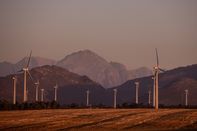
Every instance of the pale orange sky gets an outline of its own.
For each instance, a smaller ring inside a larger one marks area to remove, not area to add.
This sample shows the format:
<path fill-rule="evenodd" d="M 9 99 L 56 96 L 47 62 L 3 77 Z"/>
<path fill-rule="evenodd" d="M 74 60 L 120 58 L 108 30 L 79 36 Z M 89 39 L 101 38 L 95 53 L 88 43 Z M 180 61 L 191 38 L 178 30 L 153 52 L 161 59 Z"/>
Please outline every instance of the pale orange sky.
<path fill-rule="evenodd" d="M 160 59 L 160 63 L 163 68 L 170 68 L 197 63 L 197 0 L 96 0 L 34 0 L 30 1 L 22 0 L 0 0 L 0 62 L 5 61 L 15 62 L 26 56 L 31 49 L 33 50 L 33 55 L 60 60 L 66 55 L 78 50 L 89 49 L 97 53 L 109 61 L 116 61 L 124 64 L 130 69 L 136 68 L 143 66 L 151 67 L 155 64 L 154 48 L 157 47 L 159 51 Z"/>

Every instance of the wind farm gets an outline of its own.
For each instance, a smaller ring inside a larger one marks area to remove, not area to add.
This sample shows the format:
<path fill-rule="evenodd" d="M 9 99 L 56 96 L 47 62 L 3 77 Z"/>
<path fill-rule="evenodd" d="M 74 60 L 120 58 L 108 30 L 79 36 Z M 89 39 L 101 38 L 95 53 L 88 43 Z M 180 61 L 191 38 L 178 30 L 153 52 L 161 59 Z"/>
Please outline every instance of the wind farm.
<path fill-rule="evenodd" d="M 63 1 L 59 0 L 53 1 L 37 1 L 15 0 L 7 1 L 0 1 L 0 46 L 0 130 L 197 130 L 197 51 L 196 38 L 197 30 L 197 1 L 182 1 L 178 0 L 168 1 L 143 0 L 137 1 L 121 1 L 117 0 L 109 1 L 102 0 L 96 1 L 89 0 Z"/>
<path fill-rule="evenodd" d="M 1 102 L 1 110 L 15 110 L 16 114 L 21 114 L 16 110 L 22 110 L 22 112 L 28 115 L 28 119 L 23 123 L 10 124 L 9 121 L 18 119 L 18 115 L 12 115 L 12 118 L 8 117 L 9 119 L 2 119 L 0 129 L 4 130 L 9 129 L 17 130 L 24 129 L 51 129 L 55 130 L 64 129 L 118 129 L 169 129 L 196 129 L 197 113 L 195 102 L 192 103 L 191 95 L 196 95 L 191 92 L 189 96 L 187 85 L 182 89 L 183 99 L 182 103 L 178 100 L 176 104 L 167 105 L 169 103 L 161 104 L 166 99 L 168 94 L 167 93 L 163 99 L 163 93 L 167 87 L 163 87 L 165 83 L 169 83 L 170 79 L 163 79 L 170 75 L 172 79 L 172 74 L 176 74 L 177 70 L 167 71 L 160 69 L 157 49 L 155 50 L 156 56 L 156 65 L 153 69 L 153 75 L 148 76 L 141 78 L 137 78 L 129 81 L 120 86 L 109 88 L 107 89 L 96 83 L 87 77 L 81 76 L 64 69 L 61 67 L 45 65 L 47 66 L 36 67 L 29 70 L 29 66 L 31 62 L 31 52 L 27 64 L 23 70 L 24 72 L 12 75 L 12 74 L 5 78 L 12 82 L 11 87 L 13 91 L 12 97 L 13 103 L 8 109 L 5 103 Z M 169 125 L 165 125 L 160 127 L 154 123 L 155 119 L 159 123 L 163 123 L 163 120 L 168 121 L 164 118 L 168 116 L 170 120 L 177 121 L 174 123 L 168 122 Z M 42 118 L 34 124 L 35 122 L 29 120 L 38 116 L 42 116 L 43 112 L 48 112 L 44 119 Z M 57 117 L 57 122 L 53 124 L 49 121 L 45 121 L 57 113 L 60 113 Z M 185 77 L 190 74 L 191 71 L 186 72 L 187 67 L 184 68 L 181 74 Z M 0 118 L 5 115 L 9 116 L 10 112 L 6 111 L 4 112 L 0 112 Z M 77 120 L 81 121 L 78 123 L 69 123 L 68 120 L 75 121 Z M 95 114 L 105 114 L 105 113 L 109 114 L 105 116 L 97 115 Z M 77 115 L 75 117 L 71 117 L 69 113 Z M 197 68 L 197 66 L 191 66 L 190 69 Z M 159 77 L 163 81 L 167 81 L 164 83 L 159 81 Z M 45 127 L 43 128 L 41 123 L 46 123 Z M 151 99 L 151 92 L 155 92 L 152 95 L 154 99 Z M 24 96 L 18 97 L 20 93 L 25 95 Z M 60 124 L 58 123 L 64 120 L 64 124 Z M 0 80 L 0 84 L 3 83 L 3 79 Z M 186 120 L 185 116 L 189 114 L 190 114 Z M 169 101 L 174 100 L 169 97 Z M 67 117 L 64 119 L 59 119 L 63 117 Z M 23 87 L 23 91 L 19 88 Z M 136 117 L 137 118 L 133 124 L 133 122 Z M 186 122 L 182 122 L 183 118 Z M 187 120 L 192 119 L 192 122 Z M 153 126 L 146 126 L 149 124 Z M 174 92 L 177 94 L 180 92 Z M 27 73 L 29 77 L 27 78 Z M 32 124 L 35 126 L 30 126 Z"/>

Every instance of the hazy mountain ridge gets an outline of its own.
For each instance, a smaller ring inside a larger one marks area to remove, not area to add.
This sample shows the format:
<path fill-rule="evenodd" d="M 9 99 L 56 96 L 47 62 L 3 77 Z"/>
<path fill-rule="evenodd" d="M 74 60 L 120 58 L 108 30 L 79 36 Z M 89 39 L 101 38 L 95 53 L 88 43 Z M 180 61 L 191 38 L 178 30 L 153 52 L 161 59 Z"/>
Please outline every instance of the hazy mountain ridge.
<path fill-rule="evenodd" d="M 73 53 L 72 54 L 67 56 L 56 64 L 59 66 L 69 70 L 72 72 L 82 75 L 86 75 L 93 80 L 99 83 L 105 87 L 111 87 L 116 85 L 121 84 L 120 77 L 118 71 L 114 68 L 104 59 L 93 52 L 89 50 L 83 50 L 85 51 L 81 51 Z"/>
<path fill-rule="evenodd" d="M 122 83 L 126 82 L 129 78 L 127 77 L 129 76 L 126 66 L 120 63 L 114 62 L 110 62 L 111 65 L 118 71 L 120 76 L 121 82 Z"/>
<path fill-rule="evenodd" d="M 9 74 L 12 74 L 14 71 L 14 64 L 4 61 L 5 62 L 1 62 L 0 65 L 0 76 L 5 76 Z"/>
<path fill-rule="evenodd" d="M 95 53 L 89 50 L 83 50 L 81 51 L 75 52 L 66 56 L 62 60 L 58 61 L 57 62 L 53 60 L 40 57 L 32 57 L 30 63 L 29 68 L 31 69 L 32 68 L 41 66 L 46 65 L 56 65 L 64 68 L 67 69 L 72 72 L 76 73 L 80 75 L 85 75 L 89 77 L 91 79 L 99 83 L 104 87 L 107 88 L 116 86 L 120 85 L 130 79 L 132 79 L 149 75 L 151 71 L 147 68 L 140 68 L 136 70 L 134 70 L 128 71 L 125 65 L 115 62 L 109 62 Z M 1 73 L 0 71 L 0 76 L 5 76 L 16 72 L 17 71 L 22 69 L 27 63 L 27 57 L 26 57 L 21 60 L 15 64 L 9 64 L 11 65 L 5 67 L 4 64 L 0 63 L 0 67 Z"/>
<path fill-rule="evenodd" d="M 131 80 L 132 79 L 144 77 L 152 75 L 152 70 L 148 69 L 150 68 L 144 67 L 140 67 L 140 68 L 132 70 L 129 70 L 128 73 L 128 79 Z"/>
<path fill-rule="evenodd" d="M 56 83 L 59 85 L 58 92 L 58 101 L 62 104 L 71 104 L 73 103 L 85 105 L 86 99 L 86 91 L 90 89 L 90 103 L 94 105 L 103 104 L 109 106 L 113 106 L 113 89 L 117 87 L 117 104 L 130 103 L 135 103 L 135 82 L 138 81 L 140 82 L 139 93 L 139 103 L 148 104 L 148 90 L 152 91 L 153 85 L 153 80 L 151 76 L 130 80 L 119 86 L 107 89 L 96 83 L 85 76 L 80 76 L 65 69 L 60 67 L 54 66 L 43 66 L 34 68 L 30 71 L 34 79 L 34 81 L 39 80 L 40 82 L 40 86 L 39 93 L 41 88 L 45 88 L 45 95 L 44 99 L 48 101 L 53 100 L 54 96 L 54 87 Z M 173 69 L 159 75 L 159 103 L 167 105 L 177 105 L 181 104 L 184 105 L 184 98 L 185 100 L 184 92 L 185 88 L 189 90 L 188 103 L 192 105 L 197 105 L 197 98 L 196 94 L 197 90 L 197 64 L 194 65 Z M 0 77 L 0 99 L 4 99 L 12 101 L 13 89 L 13 82 L 12 78 L 13 74 L 5 77 Z M 23 74 L 17 74 L 18 81 L 17 84 L 17 101 L 21 102 L 23 97 Z M 30 101 L 35 101 L 35 87 L 28 76 L 27 84 L 29 91 L 29 97 Z M 152 100 L 152 94 L 151 96 L 151 102 Z"/>
<path fill-rule="evenodd" d="M 4 62 L 0 63 L 0 76 L 4 76 L 15 73 L 20 70 L 25 66 L 26 66 L 28 58 L 29 57 L 24 57 L 24 58 L 17 62 L 18 63 L 13 64 L 8 62 Z M 40 67 L 38 66 L 49 65 L 54 65 L 57 63 L 55 62 L 57 61 L 53 60 L 47 58 L 39 57 L 32 56 L 31 59 L 29 66 L 29 68 Z"/>
<path fill-rule="evenodd" d="M 132 77 L 129 77 L 131 73 L 133 74 L 141 72 L 139 71 L 128 71 L 126 67 L 122 64 L 115 62 L 109 62 L 95 53 L 89 50 L 82 50 L 84 51 L 79 51 L 71 54 L 67 56 L 63 59 L 58 62 L 57 61 L 57 66 L 59 66 L 69 70 L 72 72 L 82 75 L 86 75 L 93 80 L 99 83 L 106 88 L 107 88 L 119 85 L 131 78 L 131 79 L 136 78 L 135 76 L 141 77 L 144 75 L 150 75 L 146 73 L 148 72 L 149 73 L 147 70 L 142 76 L 142 72 L 141 74 L 132 75 Z"/>
<path fill-rule="evenodd" d="M 181 104 L 184 105 L 185 96 L 184 95 L 184 90 L 187 89 L 189 90 L 189 104 L 196 105 L 197 105 L 197 98 L 196 94 L 197 90 L 197 64 L 188 66 L 184 67 L 181 67 L 167 71 L 164 73 L 159 74 L 159 102 L 160 104 L 171 105 L 177 105 Z M 132 80 L 130 80 L 119 86 L 114 88 L 117 88 L 119 93 L 119 97 L 118 101 L 119 103 L 128 102 L 135 102 L 135 82 L 138 81 L 140 82 L 139 95 L 139 102 L 142 103 L 148 103 L 148 90 L 151 90 L 152 93 L 153 85 L 153 81 L 152 76 L 148 77 L 140 78 Z M 151 98 L 152 100 L 152 96 L 151 94 Z"/>
<path fill-rule="evenodd" d="M 32 56 L 29 64 L 29 68 L 40 67 L 38 66 L 49 65 L 55 65 L 56 63 L 56 61 L 51 59 L 40 57 Z M 25 66 L 26 66 L 28 58 L 29 57 L 26 57 L 24 58 L 18 62 L 16 63 L 16 67 L 20 69 L 21 69 Z"/>
<path fill-rule="evenodd" d="M 61 103 L 85 103 L 85 96 L 86 90 L 95 90 L 97 91 L 92 94 L 96 94 L 98 99 L 94 100 L 97 101 L 102 100 L 98 93 L 105 90 L 104 88 L 97 83 L 94 82 L 87 77 L 85 76 L 80 76 L 67 70 L 60 67 L 54 66 L 50 66 L 46 65 L 48 66 L 37 67 L 30 70 L 30 71 L 35 83 L 38 79 L 40 83 L 39 88 L 39 100 L 40 98 L 40 89 L 43 88 L 45 93 L 44 97 L 45 101 L 52 101 L 54 97 L 54 87 L 57 83 L 59 87 L 58 90 L 58 101 Z M 13 75 L 11 75 L 4 77 L 0 77 L 0 99 L 6 99 L 10 101 L 12 100 L 13 90 L 13 81 L 12 79 Z M 17 100 L 18 102 L 22 102 L 23 98 L 23 74 L 17 74 L 17 85 L 16 89 L 17 95 Z M 29 102 L 30 101 L 35 101 L 35 86 L 31 80 L 28 75 L 27 79 L 28 97 Z"/>

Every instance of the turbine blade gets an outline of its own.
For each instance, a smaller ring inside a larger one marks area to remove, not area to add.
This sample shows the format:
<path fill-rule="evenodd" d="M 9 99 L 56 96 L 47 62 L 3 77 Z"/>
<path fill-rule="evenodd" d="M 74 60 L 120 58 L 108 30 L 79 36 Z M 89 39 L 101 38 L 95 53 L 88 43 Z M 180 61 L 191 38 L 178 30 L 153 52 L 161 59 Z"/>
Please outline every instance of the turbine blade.
<path fill-rule="evenodd" d="M 16 72 L 14 67 L 12 67 L 12 73 L 10 74 L 15 74 Z"/>
<path fill-rule="evenodd" d="M 17 71 L 21 69 L 22 70 L 20 67 L 19 68 L 17 64 L 14 65 L 15 73 L 19 72 Z"/>
<path fill-rule="evenodd" d="M 158 69 L 162 72 L 165 72 L 166 70 L 160 68 Z"/>
<path fill-rule="evenodd" d="M 156 54 L 157 66 L 158 68 L 159 64 L 159 58 L 157 48 L 155 48 Z"/>
<path fill-rule="evenodd" d="M 22 68 L 21 70 L 17 71 L 18 72 L 23 72 Z"/>
<path fill-rule="evenodd" d="M 28 59 L 28 61 L 26 67 L 27 69 L 29 66 L 30 61 L 32 53 L 32 52 L 31 50 L 30 55 Z"/>
<path fill-rule="evenodd" d="M 29 69 L 27 72 L 29 75 L 32 82 L 35 83 L 32 76 L 29 71 Z"/>

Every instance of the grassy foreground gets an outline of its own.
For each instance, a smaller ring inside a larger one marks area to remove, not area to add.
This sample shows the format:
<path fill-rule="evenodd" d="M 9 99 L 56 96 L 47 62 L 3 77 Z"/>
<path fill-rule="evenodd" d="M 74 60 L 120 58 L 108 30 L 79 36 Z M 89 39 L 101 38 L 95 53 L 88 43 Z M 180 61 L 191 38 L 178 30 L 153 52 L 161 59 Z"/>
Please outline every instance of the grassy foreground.
<path fill-rule="evenodd" d="M 14 111 L 0 111 L 0 130 L 60 130 L 74 130 L 78 129 L 83 130 L 81 129 L 88 130 L 109 130 L 118 129 L 139 130 L 137 129 L 144 130 L 158 130 L 158 129 L 162 130 L 187 129 L 185 130 L 192 129 L 197 129 L 197 109 L 160 109 L 157 113 L 152 109 L 52 109 L 48 110 L 36 110 Z"/>

